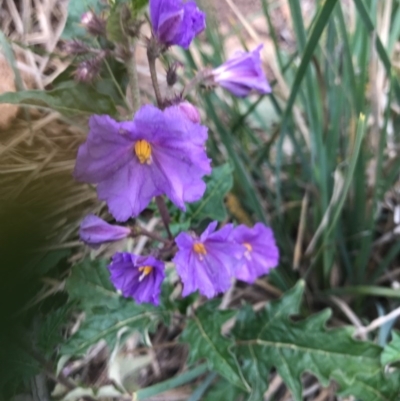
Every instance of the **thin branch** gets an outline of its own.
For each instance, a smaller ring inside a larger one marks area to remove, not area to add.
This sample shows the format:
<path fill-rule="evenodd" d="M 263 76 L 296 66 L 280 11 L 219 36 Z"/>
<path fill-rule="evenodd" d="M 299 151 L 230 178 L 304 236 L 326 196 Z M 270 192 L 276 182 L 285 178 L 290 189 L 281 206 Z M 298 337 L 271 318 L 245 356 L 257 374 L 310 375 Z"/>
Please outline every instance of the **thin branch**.
<path fill-rule="evenodd" d="M 159 210 L 160 214 L 161 217 L 166 230 L 169 238 L 172 240 L 174 239 L 169 227 L 170 221 L 170 216 L 166 205 L 164 200 L 162 196 L 157 196 L 156 199 L 156 203 Z"/>
<path fill-rule="evenodd" d="M 129 85 L 131 93 L 132 98 L 133 114 L 139 109 L 141 104 L 140 99 L 139 83 L 137 71 L 136 54 L 136 46 L 134 42 L 132 42 L 131 50 L 130 51 L 131 55 L 130 60 L 127 64 L 127 70 L 129 78 Z"/>
<path fill-rule="evenodd" d="M 132 232 L 132 236 L 136 237 L 137 236 L 142 236 L 140 235 L 146 236 L 152 239 L 165 244 L 170 244 L 171 241 L 162 237 L 155 233 L 149 231 L 144 228 L 140 227 L 135 227 Z"/>
<path fill-rule="evenodd" d="M 161 108 L 163 103 L 162 100 L 160 89 L 157 76 L 156 67 L 156 58 L 151 47 L 150 46 L 147 50 L 147 55 L 149 66 L 152 83 L 154 90 L 158 106 Z"/>

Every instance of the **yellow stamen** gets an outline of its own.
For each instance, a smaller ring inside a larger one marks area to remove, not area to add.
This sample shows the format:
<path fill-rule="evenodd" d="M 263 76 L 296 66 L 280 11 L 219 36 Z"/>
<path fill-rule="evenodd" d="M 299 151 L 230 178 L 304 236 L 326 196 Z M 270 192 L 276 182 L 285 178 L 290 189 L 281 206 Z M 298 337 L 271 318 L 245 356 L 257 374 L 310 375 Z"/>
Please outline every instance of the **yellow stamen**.
<path fill-rule="evenodd" d="M 139 272 L 142 272 L 141 276 L 139 278 L 139 282 L 140 282 L 147 276 L 152 272 L 153 268 L 152 266 L 143 266 L 138 268 Z"/>
<path fill-rule="evenodd" d="M 248 250 L 246 251 L 251 252 L 253 250 L 252 246 L 248 243 L 243 243 L 243 246 Z"/>
<path fill-rule="evenodd" d="M 202 255 L 206 255 L 207 253 L 207 252 L 203 243 L 198 242 L 193 245 L 193 249 L 197 254 Z"/>
<path fill-rule="evenodd" d="M 151 162 L 151 157 L 152 149 L 150 144 L 145 140 L 140 140 L 136 142 L 134 147 L 135 153 L 139 160 L 141 164 L 145 164 L 143 163 L 150 164 Z"/>

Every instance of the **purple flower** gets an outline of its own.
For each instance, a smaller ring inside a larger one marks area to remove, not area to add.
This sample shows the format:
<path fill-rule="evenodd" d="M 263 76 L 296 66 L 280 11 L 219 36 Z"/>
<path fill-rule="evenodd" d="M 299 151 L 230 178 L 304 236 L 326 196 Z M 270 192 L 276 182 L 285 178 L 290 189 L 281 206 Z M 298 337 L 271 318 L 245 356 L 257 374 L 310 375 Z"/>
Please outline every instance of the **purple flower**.
<path fill-rule="evenodd" d="M 74 174 L 76 180 L 99 185 L 97 189 L 99 198 L 107 202 L 110 211 L 117 221 L 125 221 L 131 217 L 139 215 L 155 196 L 166 194 L 177 207 L 185 211 L 185 202 L 193 202 L 201 199 L 206 187 L 201 177 L 211 172 L 210 163 L 205 151 L 205 142 L 207 138 L 207 127 L 191 122 L 175 105 L 162 111 L 153 106 L 148 105 L 143 107 L 137 112 L 133 121 L 118 122 L 107 116 L 92 116 L 89 123 L 90 130 L 87 140 L 79 149 Z"/>
<path fill-rule="evenodd" d="M 94 215 L 89 215 L 84 218 L 81 224 L 79 232 L 81 238 L 85 243 L 93 248 L 97 248 L 103 243 L 116 241 L 128 237 L 132 231 L 129 228 L 110 224 L 106 222 L 100 218 Z"/>
<path fill-rule="evenodd" d="M 205 29 L 205 14 L 198 9 L 194 1 L 189 1 L 183 4 L 182 0 L 150 0 L 150 17 L 153 31 L 159 42 L 168 46 L 173 45 L 178 45 L 186 49 L 188 48 L 193 38 Z"/>
<path fill-rule="evenodd" d="M 212 222 L 203 233 L 200 237 L 184 233 L 179 234 L 176 239 L 176 243 L 179 249 L 173 260 L 176 265 L 177 271 L 184 285 L 182 296 L 185 296 L 197 290 L 208 298 L 212 298 L 217 294 L 225 291 L 229 289 L 231 285 L 231 279 L 234 275 L 236 268 L 240 267 L 241 262 L 245 249 L 244 247 L 236 243 L 230 238 L 232 233 L 233 225 L 227 225 L 218 231 L 215 231 L 218 222 Z"/>
<path fill-rule="evenodd" d="M 260 53 L 263 45 L 259 45 L 256 49 L 249 53 L 239 52 L 232 58 L 217 68 L 212 71 L 212 74 L 214 81 L 224 88 L 228 90 L 236 96 L 241 97 L 247 96 L 253 89 L 263 94 L 271 93 L 271 88 L 262 69 Z"/>
<path fill-rule="evenodd" d="M 164 270 L 164 263 L 151 256 L 140 256 L 128 253 L 116 253 L 113 257 L 111 263 L 108 267 L 111 274 L 110 278 L 115 288 L 121 291 L 124 297 L 132 297 L 138 303 L 152 303 L 158 306 L 162 282 L 165 277 Z"/>
<path fill-rule="evenodd" d="M 236 271 L 235 275 L 238 279 L 248 283 L 252 283 L 259 277 L 270 272 L 270 270 L 278 265 L 279 259 L 279 251 L 276 245 L 274 236 L 272 230 L 261 223 L 257 223 L 252 229 L 244 225 L 239 226 L 233 230 L 232 238 L 239 244 L 243 245 L 247 249 L 242 260 L 242 266 Z"/>

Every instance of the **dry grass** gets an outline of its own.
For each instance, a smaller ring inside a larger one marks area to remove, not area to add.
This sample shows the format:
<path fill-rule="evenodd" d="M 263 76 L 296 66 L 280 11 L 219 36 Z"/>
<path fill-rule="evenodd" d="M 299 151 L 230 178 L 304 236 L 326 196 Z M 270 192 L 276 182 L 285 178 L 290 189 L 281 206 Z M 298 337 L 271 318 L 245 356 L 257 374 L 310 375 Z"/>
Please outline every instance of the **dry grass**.
<path fill-rule="evenodd" d="M 15 120 L 15 107 L 7 105 L 1 105 L 2 118 L 6 109 L 12 107 L 13 115 L 3 122 L 0 138 L 0 201 L 7 204 L 17 204 L 25 210 L 43 215 L 49 229 L 48 244 L 51 248 L 60 244 L 64 247 L 71 241 L 76 239 L 76 231 L 80 218 L 97 204 L 95 192 L 86 185 L 80 185 L 73 181 L 72 174 L 78 145 L 85 139 L 86 131 L 78 126 L 86 127 L 86 121 L 67 121 L 56 112 L 45 112 L 29 109 L 24 113 L 21 109 Z M 67 1 L 49 0 L 19 0 L 0 0 L 1 30 L 11 39 L 18 66 L 26 87 L 39 89 L 50 88 L 52 83 L 69 65 L 68 61 L 62 61 L 56 57 L 48 57 L 52 52 L 56 51 L 67 18 Z M 7 82 L 2 84 L 1 92 L 15 90 L 13 75 L 9 67 L 3 66 L 3 76 Z"/>

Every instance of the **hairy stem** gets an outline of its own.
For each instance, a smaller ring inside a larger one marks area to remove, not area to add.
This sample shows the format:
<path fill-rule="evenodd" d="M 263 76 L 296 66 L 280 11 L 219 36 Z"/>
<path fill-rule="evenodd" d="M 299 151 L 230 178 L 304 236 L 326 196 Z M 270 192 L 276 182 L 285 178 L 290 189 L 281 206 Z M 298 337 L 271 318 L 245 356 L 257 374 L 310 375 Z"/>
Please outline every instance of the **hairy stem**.
<path fill-rule="evenodd" d="M 163 197 L 161 196 L 157 196 L 156 199 L 156 203 L 158 208 L 164 225 L 168 235 L 171 241 L 174 238 L 171 232 L 169 227 L 170 221 L 170 216 L 166 205 Z"/>
<path fill-rule="evenodd" d="M 212 82 L 210 80 L 212 76 L 212 70 L 210 69 L 205 69 L 199 71 L 184 88 L 182 92 L 182 98 L 184 98 L 194 89 L 200 84 L 204 81 L 210 81 L 211 84 Z"/>
<path fill-rule="evenodd" d="M 138 227 L 138 226 L 134 228 L 132 237 L 133 235 L 134 237 L 138 236 L 142 236 L 140 235 L 146 236 L 156 241 L 169 245 L 171 241 L 170 239 L 166 239 L 160 236 L 155 233 L 149 231 L 141 227 Z"/>
<path fill-rule="evenodd" d="M 158 106 L 161 108 L 162 106 L 162 99 L 156 71 L 156 58 L 153 53 L 152 49 L 148 48 L 147 52 L 147 56 L 148 60 L 152 83 L 154 90 Z"/>
<path fill-rule="evenodd" d="M 127 65 L 127 69 L 129 80 L 129 85 L 131 93 L 132 98 L 133 114 L 140 108 L 140 97 L 139 84 L 136 63 L 136 46 L 135 42 L 132 42 L 131 51 L 131 57 Z"/>

